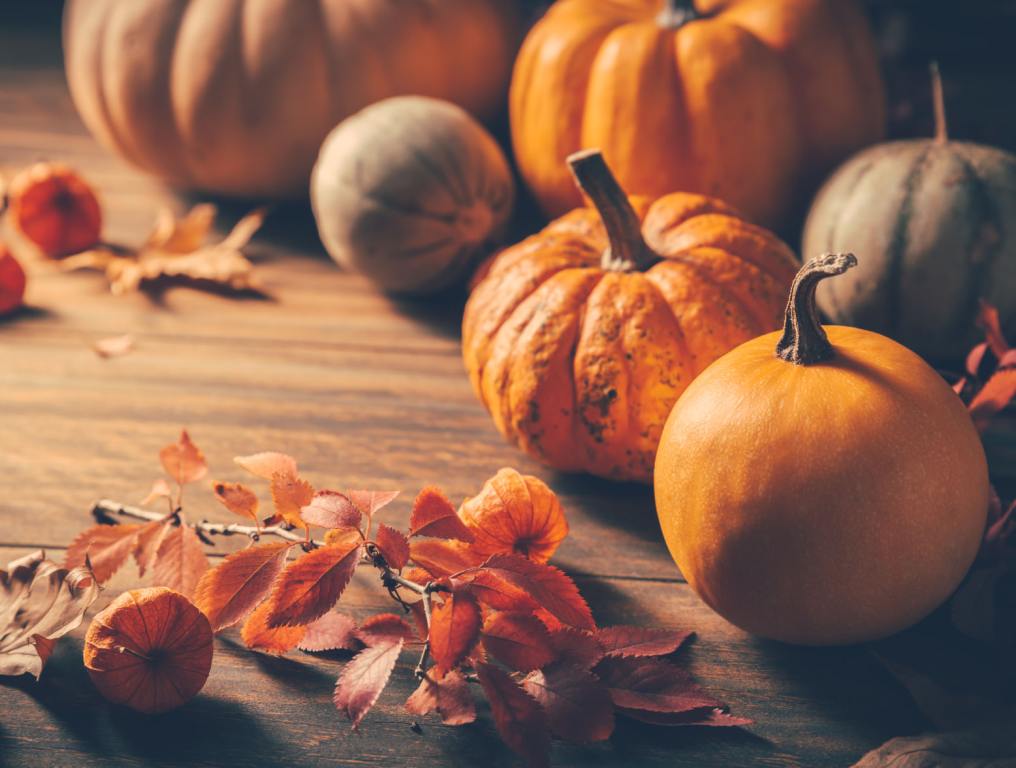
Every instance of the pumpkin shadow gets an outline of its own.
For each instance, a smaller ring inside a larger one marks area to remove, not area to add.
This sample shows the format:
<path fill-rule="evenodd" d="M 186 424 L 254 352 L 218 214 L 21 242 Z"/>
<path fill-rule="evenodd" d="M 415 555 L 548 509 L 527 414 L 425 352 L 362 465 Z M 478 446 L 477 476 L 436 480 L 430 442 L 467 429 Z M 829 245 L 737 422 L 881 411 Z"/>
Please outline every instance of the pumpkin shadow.
<path fill-rule="evenodd" d="M 640 483 L 611 481 L 589 475 L 554 472 L 551 485 L 558 495 L 574 501 L 583 512 L 609 526 L 621 528 L 647 542 L 661 544 L 662 536 L 657 518 L 652 486 Z"/>
<path fill-rule="evenodd" d="M 445 338 L 456 340 L 461 338 L 461 324 L 467 293 L 463 285 L 456 285 L 435 294 L 418 297 L 389 293 L 385 295 L 394 310 L 410 318 L 430 332 Z"/>

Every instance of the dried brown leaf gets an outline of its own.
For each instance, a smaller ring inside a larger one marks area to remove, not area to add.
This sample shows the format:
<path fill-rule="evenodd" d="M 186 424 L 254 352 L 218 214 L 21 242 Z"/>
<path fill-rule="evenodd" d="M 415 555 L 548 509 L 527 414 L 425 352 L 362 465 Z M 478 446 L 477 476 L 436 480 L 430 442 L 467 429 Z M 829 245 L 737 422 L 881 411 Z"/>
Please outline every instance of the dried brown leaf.
<path fill-rule="evenodd" d="M 93 342 L 92 347 L 93 351 L 101 358 L 106 359 L 125 355 L 134 349 L 134 337 L 130 334 L 124 334 L 122 335 L 103 338 Z"/>
<path fill-rule="evenodd" d="M 238 516 L 252 520 L 256 522 L 259 508 L 259 501 L 255 493 L 243 483 L 235 483 L 218 481 L 213 484 L 213 491 L 216 499 L 228 510 Z"/>
<path fill-rule="evenodd" d="M 595 636 L 606 656 L 643 657 L 662 656 L 675 652 L 694 636 L 694 632 L 632 626 L 615 626 L 599 629 Z"/>

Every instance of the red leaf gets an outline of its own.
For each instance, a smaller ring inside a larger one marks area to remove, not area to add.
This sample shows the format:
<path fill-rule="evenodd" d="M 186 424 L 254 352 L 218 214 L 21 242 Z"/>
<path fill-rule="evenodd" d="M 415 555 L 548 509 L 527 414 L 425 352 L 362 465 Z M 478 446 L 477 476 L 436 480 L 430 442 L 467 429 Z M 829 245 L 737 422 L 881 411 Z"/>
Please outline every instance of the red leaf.
<path fill-rule="evenodd" d="M 97 525 L 85 530 L 76 537 L 68 547 L 65 557 L 65 567 L 69 569 L 85 565 L 86 557 L 90 560 L 94 578 L 101 584 L 109 580 L 123 564 L 133 552 L 138 534 L 142 528 L 138 523 L 128 525 Z"/>
<path fill-rule="evenodd" d="M 247 619 L 241 631 L 241 637 L 248 648 L 275 655 L 281 655 L 296 647 L 306 635 L 307 627 L 301 626 L 269 628 L 267 624 L 268 614 L 271 608 L 270 602 L 265 601 L 253 611 Z"/>
<path fill-rule="evenodd" d="M 444 603 L 433 607 L 429 632 L 430 648 L 440 671 L 445 672 L 456 666 L 467 654 L 476 642 L 480 631 L 481 615 L 475 600 L 466 593 L 445 595 Z"/>
<path fill-rule="evenodd" d="M 534 611 L 540 606 L 526 591 L 497 573 L 488 569 L 476 569 L 452 580 L 454 586 L 461 584 L 471 592 L 477 600 L 495 610 L 510 611 Z"/>
<path fill-rule="evenodd" d="M 298 646 L 300 650 L 313 652 L 335 650 L 356 650 L 362 645 L 356 635 L 356 623 L 352 617 L 335 611 L 330 611 L 307 626 L 306 631 Z"/>
<path fill-rule="evenodd" d="M 656 725 L 669 726 L 705 726 L 736 727 L 750 725 L 754 722 L 751 719 L 732 715 L 719 708 L 710 709 L 706 708 L 679 713 L 664 713 L 623 708 L 618 707 L 616 712 L 632 719 Z"/>
<path fill-rule="evenodd" d="M 582 597 L 573 581 L 565 574 L 553 566 L 534 562 L 518 555 L 493 555 L 481 568 L 488 569 L 526 591 L 541 605 L 563 623 L 583 629 L 592 630 L 596 628 L 590 609 Z"/>
<path fill-rule="evenodd" d="M 514 751 L 525 759 L 530 766 L 548 766 L 550 739 L 546 714 L 535 700 L 518 685 L 508 674 L 496 667 L 479 661 L 476 665 L 477 676 L 489 702 L 496 727 L 504 742 Z"/>
<path fill-rule="evenodd" d="M 571 663 L 586 669 L 590 669 L 604 657 L 604 651 L 594 636 L 584 631 L 569 627 L 562 627 L 549 630 L 549 637 L 557 658 Z"/>
<path fill-rule="evenodd" d="M 333 697 L 334 705 L 351 720 L 354 730 L 377 700 L 387 683 L 403 646 L 403 641 L 399 639 L 393 641 L 381 642 L 368 646 L 357 654 L 345 667 L 337 682 Z"/>
<path fill-rule="evenodd" d="M 571 663 L 555 663 L 545 669 L 532 672 L 522 681 L 522 686 L 541 706 L 547 715 L 550 728 L 554 735 L 562 739 L 577 743 L 601 741 L 610 737 L 614 727 L 614 706 L 608 690 L 587 668 Z"/>
<path fill-rule="evenodd" d="M 1009 345 L 1001 329 L 1001 325 L 998 311 L 996 307 L 981 298 L 979 305 L 979 310 L 976 324 L 984 331 L 986 342 L 997 359 L 1001 360 L 1010 349 Z"/>
<path fill-rule="evenodd" d="M 519 613 L 494 612 L 488 616 L 484 623 L 481 635 L 485 649 L 495 658 L 510 668 L 521 671 L 531 671 L 549 664 L 555 655 L 547 629 L 533 614 Z"/>
<path fill-rule="evenodd" d="M 693 636 L 694 632 L 630 626 L 614 626 L 598 630 L 595 636 L 606 656 L 643 657 L 662 656 L 674 652 Z"/>
<path fill-rule="evenodd" d="M 443 724 L 451 726 L 464 725 L 475 721 L 476 717 L 475 702 L 468 683 L 460 673 L 454 670 L 441 677 L 437 677 L 436 670 L 432 668 L 406 703 L 406 710 L 420 717 L 436 710 L 441 716 Z"/>
<path fill-rule="evenodd" d="M 379 491 L 357 490 L 349 490 L 346 495 L 358 508 L 362 513 L 368 517 L 372 517 L 376 512 L 390 503 L 399 495 L 400 491 Z"/>
<path fill-rule="evenodd" d="M 181 485 L 199 480 L 207 474 L 208 468 L 204 455 L 191 440 L 186 430 L 183 430 L 178 442 L 167 445 L 160 450 L 160 461 L 166 473 Z"/>
<path fill-rule="evenodd" d="M 1016 395 L 1016 368 L 999 368 L 991 376 L 970 402 L 968 408 L 977 428 L 983 432 L 990 424 L 993 417 L 1010 403 Z"/>
<path fill-rule="evenodd" d="M 252 474 L 266 480 L 270 480 L 277 473 L 294 477 L 298 475 L 297 463 L 293 458 L 285 454 L 277 452 L 263 452 L 255 454 L 233 458 L 235 463 Z"/>
<path fill-rule="evenodd" d="M 440 578 L 454 574 L 479 565 L 483 561 L 469 551 L 468 547 L 461 542 L 453 541 L 429 540 L 417 540 L 410 543 L 410 559 L 428 572 L 435 578 Z"/>
<path fill-rule="evenodd" d="M 287 626 L 306 624 L 321 616 L 332 608 L 348 584 L 359 561 L 361 540 L 357 531 L 350 531 L 343 540 L 315 549 L 299 558 L 287 567 L 277 581 L 269 599 L 271 610 L 267 623 L 269 627 Z"/>
<path fill-rule="evenodd" d="M 138 533 L 133 552 L 134 557 L 138 565 L 139 576 L 143 576 L 154 563 L 159 549 L 166 534 L 174 527 L 171 519 L 163 521 L 154 521 L 144 524 Z"/>
<path fill-rule="evenodd" d="M 408 539 L 402 532 L 384 524 L 380 524 L 375 537 L 375 544 L 387 563 L 392 569 L 401 570 L 408 563 L 410 552 L 410 544 Z"/>
<path fill-rule="evenodd" d="M 209 567 L 202 542 L 190 525 L 177 525 L 166 532 L 161 541 L 152 567 L 154 584 L 175 590 L 189 597 L 193 594 L 199 581 Z"/>
<path fill-rule="evenodd" d="M 368 645 L 380 642 L 392 642 L 398 639 L 408 642 L 413 642 L 418 638 L 411 627 L 399 616 L 390 613 L 386 613 L 373 616 L 363 622 L 355 635 L 363 642 Z"/>
<path fill-rule="evenodd" d="M 260 502 L 254 492 L 242 483 L 216 482 L 213 486 L 213 491 L 216 499 L 233 514 L 256 521 Z"/>
<path fill-rule="evenodd" d="M 255 608 L 267 595 L 275 579 L 282 570 L 287 554 L 293 545 L 290 541 L 253 546 L 229 555 L 217 566 L 205 572 L 195 591 L 194 603 L 206 615 L 214 632 L 236 624 Z"/>
<path fill-rule="evenodd" d="M 410 537 L 422 536 L 463 541 L 468 543 L 475 540 L 472 533 L 459 518 L 454 507 L 440 490 L 432 486 L 426 486 L 415 499 L 410 519 Z"/>
<path fill-rule="evenodd" d="M 362 518 L 361 512 L 345 494 L 329 490 L 323 490 L 315 493 L 309 504 L 301 508 L 301 516 L 303 521 L 309 524 L 331 529 L 338 528 L 358 528 Z"/>

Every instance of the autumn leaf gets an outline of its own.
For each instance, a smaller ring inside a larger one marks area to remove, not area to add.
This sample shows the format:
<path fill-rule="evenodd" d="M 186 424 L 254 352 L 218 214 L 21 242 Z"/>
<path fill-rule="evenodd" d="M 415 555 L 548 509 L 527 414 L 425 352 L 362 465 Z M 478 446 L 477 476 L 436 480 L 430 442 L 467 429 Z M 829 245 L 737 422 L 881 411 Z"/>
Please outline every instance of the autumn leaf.
<path fill-rule="evenodd" d="M 305 634 L 297 647 L 302 651 L 317 652 L 335 650 L 355 650 L 361 647 L 361 642 L 355 633 L 357 629 L 355 620 L 349 615 L 334 611 L 329 611 L 313 622 L 306 626 Z"/>
<path fill-rule="evenodd" d="M 378 528 L 374 542 L 388 566 L 395 570 L 400 570 L 407 564 L 410 554 L 410 543 L 407 537 L 402 532 L 382 523 Z"/>
<path fill-rule="evenodd" d="M 315 493 L 309 503 L 302 507 L 300 514 L 304 523 L 330 529 L 343 528 L 356 528 L 360 526 L 362 516 L 360 511 L 345 494 L 329 490 L 323 490 Z"/>
<path fill-rule="evenodd" d="M 65 557 L 65 568 L 71 569 L 84 566 L 87 558 L 91 561 L 92 572 L 96 581 L 101 585 L 109 580 L 129 558 L 134 550 L 137 535 L 142 528 L 138 523 L 127 525 L 97 525 L 83 531 L 68 546 Z"/>
<path fill-rule="evenodd" d="M 441 678 L 438 674 L 436 668 L 432 668 L 422 680 L 419 686 L 406 702 L 406 708 L 412 715 L 423 716 L 435 711 L 439 712 L 443 724 L 451 726 L 464 725 L 475 721 L 476 715 L 475 702 L 468 683 L 461 673 L 455 670 L 450 671 Z"/>
<path fill-rule="evenodd" d="M 134 347 L 134 339 L 132 335 L 128 334 L 124 334 L 116 336 L 103 338 L 93 342 L 92 347 L 93 351 L 101 358 L 106 359 L 122 356 L 128 354 Z"/>
<path fill-rule="evenodd" d="M 966 729 L 893 738 L 878 748 L 864 755 L 852 768 L 945 768 L 949 766 L 953 768 L 1012 768 L 1013 758 L 1016 753 L 1016 730 L 1012 726 L 1011 717 L 1004 716 L 991 719 L 987 722 L 979 722 Z"/>
<path fill-rule="evenodd" d="M 400 491 L 380 491 L 358 490 L 350 490 L 345 494 L 363 514 L 371 519 L 375 513 L 392 502 L 395 498 L 399 496 Z"/>
<path fill-rule="evenodd" d="M 275 474 L 280 474 L 294 477 L 298 476 L 297 462 L 287 454 L 276 452 L 262 452 L 250 455 L 234 457 L 234 463 L 250 473 L 262 479 L 270 481 Z"/>
<path fill-rule="evenodd" d="M 369 645 L 357 654 L 344 668 L 337 682 L 333 697 L 333 701 L 337 709 L 345 714 L 356 730 L 363 718 L 376 702 L 387 683 L 403 646 L 403 640 L 400 638 Z"/>
<path fill-rule="evenodd" d="M 410 626 L 399 616 L 390 613 L 386 613 L 373 616 L 364 621 L 356 632 L 356 636 L 363 642 L 368 645 L 380 642 L 392 642 L 399 639 L 409 642 L 416 640 L 416 635 Z"/>
<path fill-rule="evenodd" d="M 358 563 L 361 552 L 361 540 L 357 531 L 350 531 L 343 540 L 315 549 L 300 557 L 286 568 L 278 579 L 270 597 L 271 612 L 268 621 L 268 627 L 288 626 L 306 624 L 321 616 L 332 608 L 348 584 Z"/>
<path fill-rule="evenodd" d="M 229 555 L 216 567 L 206 571 L 198 583 L 194 595 L 194 603 L 206 616 L 214 632 L 218 632 L 239 622 L 253 610 L 267 595 L 275 579 L 281 571 L 293 543 L 289 541 L 252 546 Z"/>
<path fill-rule="evenodd" d="M 216 499 L 228 510 L 234 514 L 257 522 L 257 515 L 259 507 L 259 501 L 255 493 L 244 484 L 218 481 L 213 484 L 213 491 Z"/>
<path fill-rule="evenodd" d="M 193 528 L 188 525 L 178 525 L 165 533 L 160 543 L 152 569 L 153 575 L 153 583 L 157 586 L 164 586 L 177 591 L 188 597 L 192 595 L 200 579 L 209 567 L 202 543 Z"/>
<path fill-rule="evenodd" d="M 14 676 L 29 673 L 38 679 L 55 640 L 78 626 L 87 610 L 100 593 L 98 583 L 86 566 L 66 569 L 46 559 L 41 550 L 8 563 L 7 570 L 0 570 L 0 675 Z"/>
<path fill-rule="evenodd" d="M 585 667 L 573 663 L 559 662 L 551 665 L 545 669 L 532 672 L 523 680 L 522 686 L 540 705 L 546 713 L 551 732 L 559 738 L 577 743 L 585 743 L 605 740 L 610 737 L 614 727 L 614 707 L 610 694 L 602 682 Z"/>
<path fill-rule="evenodd" d="M 504 671 L 487 663 L 477 662 L 476 667 L 477 677 L 489 702 L 495 725 L 501 737 L 510 748 L 525 759 L 530 766 L 549 766 L 548 757 L 550 745 L 550 735 L 547 723 L 547 716 L 536 700 L 525 691 Z"/>
<path fill-rule="evenodd" d="M 151 489 L 148 495 L 140 501 L 140 506 L 147 506 L 156 500 L 160 498 L 172 499 L 172 491 L 165 479 L 160 477 L 154 481 Z"/>
<path fill-rule="evenodd" d="M 555 653 L 546 627 L 530 613 L 492 612 L 484 622 L 481 635 L 484 647 L 493 657 L 512 669 L 527 672 L 547 665 L 554 659 Z"/>
<path fill-rule="evenodd" d="M 482 562 L 482 558 L 472 553 L 464 542 L 439 540 L 413 540 L 410 545 L 410 560 L 429 572 L 434 579 L 452 575 L 477 566 Z"/>
<path fill-rule="evenodd" d="M 533 562 L 519 555 L 493 555 L 480 568 L 489 570 L 527 592 L 544 608 L 565 624 L 583 629 L 595 630 L 595 623 L 590 610 L 574 583 L 567 575 L 550 565 Z"/>
<path fill-rule="evenodd" d="M 248 617 L 241 630 L 241 637 L 246 646 L 251 649 L 274 655 L 282 655 L 296 647 L 304 638 L 307 630 L 306 626 L 286 626 L 270 628 L 267 623 L 267 618 L 272 606 L 266 601 L 261 603 Z"/>
<path fill-rule="evenodd" d="M 441 672 L 445 672 L 453 668 L 469 653 L 479 636 L 481 621 L 481 615 L 475 599 L 465 593 L 445 595 L 444 604 L 436 605 L 432 608 L 429 636 L 430 650 Z"/>
<path fill-rule="evenodd" d="M 549 629 L 548 633 L 551 645 L 555 653 L 555 657 L 589 670 L 598 663 L 605 655 L 602 647 L 593 635 L 585 631 L 566 626 L 555 629 Z"/>
<path fill-rule="evenodd" d="M 133 554 L 139 570 L 139 576 L 144 576 L 154 563 L 159 549 L 165 536 L 173 527 L 172 519 L 157 520 L 143 525 L 137 534 Z"/>
<path fill-rule="evenodd" d="M 550 488 L 538 478 L 522 475 L 514 469 L 504 468 L 486 482 L 478 495 L 465 501 L 459 511 L 459 517 L 474 535 L 473 551 L 485 557 L 496 554 L 520 554 L 538 562 L 546 562 L 568 534 L 568 524 L 558 498 Z"/>
<path fill-rule="evenodd" d="M 630 626 L 614 626 L 598 630 L 595 636 L 606 656 L 643 657 L 661 656 L 672 653 L 685 644 L 695 634 L 692 632 Z"/>
<path fill-rule="evenodd" d="M 193 443 L 186 430 L 183 430 L 178 442 L 167 445 L 161 449 L 159 454 L 162 465 L 168 475 L 181 485 L 197 481 L 207 474 L 208 468 L 204 455 L 197 446 Z"/>
<path fill-rule="evenodd" d="M 302 509 L 311 503 L 315 495 L 313 487 L 307 482 L 297 476 L 277 472 L 272 476 L 270 489 L 276 512 L 286 523 L 305 530 L 307 526 L 302 517 Z"/>
<path fill-rule="evenodd" d="M 410 518 L 410 537 L 422 536 L 471 542 L 474 538 L 472 533 L 459 518 L 452 504 L 438 488 L 428 485 L 416 496 Z"/>
<path fill-rule="evenodd" d="M 479 602 L 495 610 L 504 611 L 535 611 L 540 605 L 523 589 L 513 582 L 489 569 L 477 569 L 452 580 L 453 585 L 468 589 Z"/>

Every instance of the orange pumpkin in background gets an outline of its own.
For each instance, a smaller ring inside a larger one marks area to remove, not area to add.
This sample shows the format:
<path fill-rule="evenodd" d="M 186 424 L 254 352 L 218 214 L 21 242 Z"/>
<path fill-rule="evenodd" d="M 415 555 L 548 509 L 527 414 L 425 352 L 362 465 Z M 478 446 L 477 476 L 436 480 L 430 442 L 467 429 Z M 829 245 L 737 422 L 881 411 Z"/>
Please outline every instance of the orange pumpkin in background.
<path fill-rule="evenodd" d="M 530 32 L 517 58 L 510 95 L 512 137 L 519 169 L 547 214 L 558 215 L 581 203 L 562 161 L 583 146 L 598 146 L 628 192 L 656 196 L 678 189 L 718 196 L 764 224 L 783 223 L 808 186 L 854 150 L 882 139 L 885 129 L 885 96 L 873 40 L 863 13 L 852 0 L 638 0 L 559 0 Z"/>
<path fill-rule="evenodd" d="M 790 249 L 773 234 L 746 221 L 727 203 L 699 195 L 673 193 L 654 200 L 626 197 L 596 150 L 569 157 L 573 173 L 596 207 L 577 209 L 547 226 L 543 231 L 498 254 L 472 292 L 463 319 L 463 355 L 474 388 L 503 435 L 531 455 L 560 470 L 588 472 L 609 478 L 649 482 L 660 432 L 672 406 L 694 377 L 716 358 L 742 342 L 779 326 L 787 290 L 798 266 Z"/>
<path fill-rule="evenodd" d="M 483 119 L 501 112 L 520 31 L 515 3 L 500 0 L 297 0 L 68 0 L 64 14 L 64 48 L 67 79 L 76 106 L 87 127 L 108 148 L 173 184 L 237 196 L 305 196 L 311 168 L 322 140 L 338 122 L 369 104 L 394 95 L 415 94 L 450 100 Z"/>

